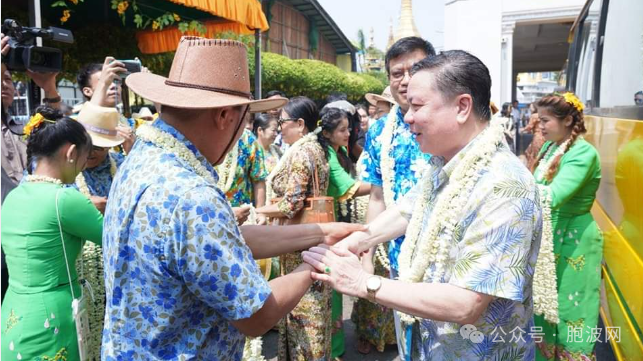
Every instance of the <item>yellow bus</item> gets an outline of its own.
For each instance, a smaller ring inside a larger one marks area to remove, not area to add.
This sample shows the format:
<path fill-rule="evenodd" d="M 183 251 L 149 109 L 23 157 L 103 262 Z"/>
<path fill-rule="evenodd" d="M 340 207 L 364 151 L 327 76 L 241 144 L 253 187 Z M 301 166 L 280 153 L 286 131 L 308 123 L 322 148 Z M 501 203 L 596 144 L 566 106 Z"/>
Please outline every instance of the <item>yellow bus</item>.
<path fill-rule="evenodd" d="M 602 169 L 602 180 L 592 212 L 604 235 L 604 260 L 601 271 L 603 276 L 602 295 L 600 314 L 607 331 L 612 333 L 610 341 L 615 357 L 619 360 L 643 361 L 643 117 L 643 69 L 643 0 L 588 0 L 572 28 L 569 39 L 571 43 L 566 69 L 567 89 L 576 93 L 586 105 L 586 123 L 588 130 L 585 138 L 597 148 L 600 154 Z"/>

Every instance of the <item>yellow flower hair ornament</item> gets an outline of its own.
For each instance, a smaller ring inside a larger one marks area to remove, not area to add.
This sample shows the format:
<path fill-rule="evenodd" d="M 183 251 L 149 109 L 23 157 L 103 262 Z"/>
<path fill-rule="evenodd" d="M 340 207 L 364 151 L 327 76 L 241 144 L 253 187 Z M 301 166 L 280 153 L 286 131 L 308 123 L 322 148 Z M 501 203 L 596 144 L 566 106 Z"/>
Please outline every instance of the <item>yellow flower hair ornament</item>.
<path fill-rule="evenodd" d="M 317 121 L 317 127 L 321 127 L 322 125 L 322 120 L 321 119 Z"/>
<path fill-rule="evenodd" d="M 55 123 L 54 121 L 46 119 L 42 114 L 38 113 L 34 114 L 36 115 L 33 115 L 23 129 L 24 137 L 26 138 L 36 129 L 44 122 Z"/>
<path fill-rule="evenodd" d="M 570 104 L 576 108 L 579 112 L 583 112 L 584 108 L 584 105 L 576 95 L 571 92 L 567 92 L 563 94 L 562 95 L 566 102 Z"/>

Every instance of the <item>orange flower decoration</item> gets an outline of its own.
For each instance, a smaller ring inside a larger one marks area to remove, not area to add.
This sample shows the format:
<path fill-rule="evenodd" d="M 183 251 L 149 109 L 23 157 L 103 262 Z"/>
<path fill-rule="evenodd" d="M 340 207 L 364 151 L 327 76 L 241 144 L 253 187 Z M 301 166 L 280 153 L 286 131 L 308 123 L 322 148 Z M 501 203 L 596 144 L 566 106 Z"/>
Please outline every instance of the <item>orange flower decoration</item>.
<path fill-rule="evenodd" d="M 63 23 L 67 22 L 71 15 L 70 12 L 70 10 L 65 10 L 63 11 L 63 15 L 60 19 L 61 23 Z"/>
<path fill-rule="evenodd" d="M 117 6 L 117 11 L 119 15 L 123 15 L 127 9 L 129 5 L 128 1 L 121 1 Z"/>
<path fill-rule="evenodd" d="M 74 4 L 74 5 L 78 5 L 78 0 L 70 0 L 70 2 Z"/>
<path fill-rule="evenodd" d="M 24 137 L 26 138 L 45 121 L 54 123 L 52 122 L 54 121 L 47 120 L 42 114 L 38 113 L 34 114 L 36 115 L 33 115 L 23 129 Z"/>

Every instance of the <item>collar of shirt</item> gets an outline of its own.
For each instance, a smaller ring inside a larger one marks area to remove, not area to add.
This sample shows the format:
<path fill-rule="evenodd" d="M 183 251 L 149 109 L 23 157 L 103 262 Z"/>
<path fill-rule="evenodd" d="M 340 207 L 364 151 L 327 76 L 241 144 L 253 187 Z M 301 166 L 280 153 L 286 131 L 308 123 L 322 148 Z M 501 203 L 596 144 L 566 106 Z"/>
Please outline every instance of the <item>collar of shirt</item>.
<path fill-rule="evenodd" d="M 190 141 L 181 133 L 175 128 L 165 122 L 159 117 L 152 125 L 154 127 L 160 130 L 169 134 L 180 142 L 184 144 L 196 157 L 199 162 L 213 175 L 215 182 L 218 182 L 218 175 L 214 168 L 207 160 L 199 151 L 194 144 Z"/>
<path fill-rule="evenodd" d="M 437 189 L 447 182 L 450 177 L 457 166 L 461 161 L 466 153 L 475 143 L 479 141 L 481 134 L 479 134 L 456 154 L 450 161 L 445 164 L 445 158 L 441 156 L 434 156 L 428 161 L 433 170 L 431 174 L 433 179 L 434 189 Z"/>

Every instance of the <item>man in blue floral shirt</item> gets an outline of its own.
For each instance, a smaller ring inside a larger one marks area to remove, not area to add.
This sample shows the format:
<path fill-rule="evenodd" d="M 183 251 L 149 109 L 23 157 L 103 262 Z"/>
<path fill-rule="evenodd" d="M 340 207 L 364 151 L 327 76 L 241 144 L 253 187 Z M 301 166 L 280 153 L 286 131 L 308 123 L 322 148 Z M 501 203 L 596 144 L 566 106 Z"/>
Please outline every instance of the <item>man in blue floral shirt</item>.
<path fill-rule="evenodd" d="M 142 96 L 162 105 L 161 117 L 151 125 L 141 125 L 137 143 L 119 170 L 113 185 L 105 217 L 103 238 L 107 308 L 103 333 L 102 360 L 241 360 L 245 336 L 259 336 L 271 328 L 296 305 L 312 283 L 309 266 L 302 265 L 290 274 L 268 282 L 264 280 L 253 257 L 264 258 L 306 247 L 324 241 L 331 243 L 355 230 L 355 226 L 338 224 L 279 227 L 252 226 L 241 230 L 237 227 L 234 214 L 224 194 L 216 185 L 218 177 L 211 164 L 220 164 L 241 134 L 244 115 L 247 111 L 263 111 L 284 105 L 285 99 L 251 101 L 245 45 L 235 41 L 183 36 L 178 46 L 169 78 L 141 73 L 130 75 L 126 80 L 129 87 Z"/>
<path fill-rule="evenodd" d="M 406 98 L 407 89 L 410 77 L 408 73 L 414 64 L 426 57 L 435 55 L 435 51 L 432 45 L 427 41 L 418 37 L 407 37 L 399 40 L 391 46 L 386 55 L 385 62 L 390 84 L 391 93 L 398 105 L 394 106 L 395 118 L 387 115 L 379 119 L 369 128 L 364 149 L 364 170 L 361 176 L 363 181 L 372 184 L 366 221 L 370 222 L 386 209 L 403 196 L 415 185 L 428 165 L 431 155 L 422 153 L 417 142 L 404 121 L 404 114 L 409 110 L 409 104 Z M 402 236 L 389 242 L 388 251 L 391 278 L 397 278 L 398 265 L 397 260 L 404 237 Z M 395 317 L 396 332 L 399 338 L 401 331 L 399 319 Z M 400 355 L 406 355 L 406 345 L 398 343 Z M 393 128 L 388 132 L 384 132 L 387 125 Z M 382 154 L 382 148 L 389 150 L 388 154 Z M 364 257 L 367 263 L 373 257 Z M 384 179 L 391 179 L 387 183 Z"/>

